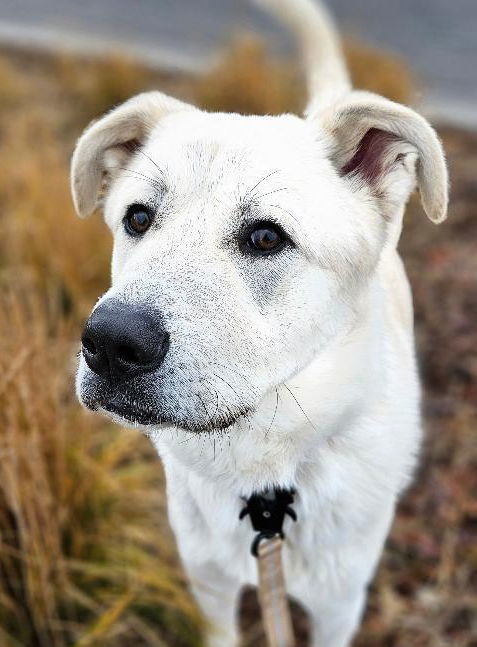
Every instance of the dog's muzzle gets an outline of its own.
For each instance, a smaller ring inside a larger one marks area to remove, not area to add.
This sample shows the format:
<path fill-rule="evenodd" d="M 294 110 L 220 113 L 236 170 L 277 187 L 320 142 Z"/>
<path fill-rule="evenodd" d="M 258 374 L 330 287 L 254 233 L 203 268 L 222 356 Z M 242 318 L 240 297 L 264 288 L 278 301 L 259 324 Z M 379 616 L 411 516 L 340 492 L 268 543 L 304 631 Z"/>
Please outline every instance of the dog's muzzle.
<path fill-rule="evenodd" d="M 169 335 L 161 326 L 157 319 L 144 310 L 123 303 L 115 299 L 107 299 L 95 309 L 86 323 L 82 337 L 82 353 L 89 368 L 96 374 L 113 385 L 140 375 L 154 371 L 161 365 L 169 348 Z"/>
<path fill-rule="evenodd" d="M 82 337 L 82 355 L 89 370 L 80 372 L 79 396 L 83 405 L 92 410 L 108 415 L 121 424 L 130 423 L 144 427 L 167 425 L 193 432 L 202 432 L 227 429 L 236 423 L 239 418 L 248 414 L 252 408 L 241 402 L 237 404 L 224 402 L 223 407 L 219 409 L 218 396 L 214 391 L 204 389 L 200 376 L 183 374 L 180 363 L 171 356 L 169 338 L 160 314 L 139 305 L 128 305 L 114 298 L 108 298 L 97 306 L 86 323 Z M 174 362 L 179 363 L 179 367 L 175 370 Z"/>

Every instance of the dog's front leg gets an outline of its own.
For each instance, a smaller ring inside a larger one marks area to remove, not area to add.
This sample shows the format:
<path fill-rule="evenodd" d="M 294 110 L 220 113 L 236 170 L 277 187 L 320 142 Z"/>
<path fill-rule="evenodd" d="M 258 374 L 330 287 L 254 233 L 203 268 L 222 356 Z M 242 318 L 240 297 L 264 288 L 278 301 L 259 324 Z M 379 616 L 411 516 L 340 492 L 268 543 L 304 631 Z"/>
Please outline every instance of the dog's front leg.
<path fill-rule="evenodd" d="M 326 604 L 321 603 L 318 608 L 313 609 L 311 613 L 312 647 L 348 647 L 359 625 L 365 601 L 365 590 L 347 599 L 342 599 L 333 601 Z"/>
<path fill-rule="evenodd" d="M 224 568 L 229 559 L 223 555 L 218 559 L 223 542 L 216 541 L 215 530 L 211 531 L 209 520 L 218 520 L 213 515 L 224 514 L 223 510 L 227 511 L 229 505 L 219 506 L 218 513 L 210 502 L 217 498 L 217 494 L 201 479 L 196 477 L 170 456 L 166 454 L 164 462 L 167 480 L 169 520 L 175 535 L 182 563 L 188 577 L 190 588 L 205 619 L 207 635 L 206 642 L 207 647 L 236 647 L 238 643 L 238 625 L 236 616 L 241 583 L 235 569 L 227 573 Z M 238 511 L 234 516 L 238 524 Z"/>
<path fill-rule="evenodd" d="M 352 527 L 346 529 L 347 542 L 333 551 L 330 547 L 327 560 L 324 554 L 321 559 L 322 569 L 318 577 L 308 583 L 297 597 L 301 600 L 311 616 L 312 634 L 312 647 L 348 647 L 359 626 L 365 603 L 368 584 L 374 573 L 384 542 L 389 530 L 394 511 L 394 500 L 376 511 L 378 517 L 373 521 L 369 520 L 367 534 L 360 525 L 359 530 L 353 532 Z M 318 560 L 317 570 L 321 562 Z"/>
<path fill-rule="evenodd" d="M 239 582 L 224 575 L 214 563 L 206 563 L 201 566 L 186 563 L 185 567 L 189 577 L 192 592 L 204 616 L 206 623 L 206 647 L 236 647 L 239 643 L 237 614 L 239 594 L 241 586 Z"/>

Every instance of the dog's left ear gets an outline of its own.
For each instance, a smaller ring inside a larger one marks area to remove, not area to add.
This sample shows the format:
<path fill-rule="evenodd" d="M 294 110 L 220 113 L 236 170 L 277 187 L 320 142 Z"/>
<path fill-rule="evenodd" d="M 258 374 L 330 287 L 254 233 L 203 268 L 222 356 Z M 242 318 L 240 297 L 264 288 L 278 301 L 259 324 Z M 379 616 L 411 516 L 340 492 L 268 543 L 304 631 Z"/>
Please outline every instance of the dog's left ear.
<path fill-rule="evenodd" d="M 309 115 L 309 119 L 318 120 L 330 140 L 330 154 L 332 162 L 343 177 L 349 178 L 357 189 L 365 183 L 376 198 L 383 214 L 387 218 L 392 219 L 401 213 L 410 194 L 417 184 L 425 213 L 433 222 L 438 223 L 446 219 L 448 199 L 448 175 L 442 146 L 435 132 L 425 119 L 409 108 L 368 92 L 351 92 L 340 101 L 316 116 Z"/>
<path fill-rule="evenodd" d="M 78 140 L 71 162 L 71 186 L 74 204 L 79 217 L 85 217 L 92 213 L 98 205 L 101 196 L 107 189 L 113 179 L 134 153 L 143 146 L 148 136 L 161 119 L 174 112 L 194 109 L 193 107 L 157 91 L 137 95 L 111 111 L 88 127 Z"/>

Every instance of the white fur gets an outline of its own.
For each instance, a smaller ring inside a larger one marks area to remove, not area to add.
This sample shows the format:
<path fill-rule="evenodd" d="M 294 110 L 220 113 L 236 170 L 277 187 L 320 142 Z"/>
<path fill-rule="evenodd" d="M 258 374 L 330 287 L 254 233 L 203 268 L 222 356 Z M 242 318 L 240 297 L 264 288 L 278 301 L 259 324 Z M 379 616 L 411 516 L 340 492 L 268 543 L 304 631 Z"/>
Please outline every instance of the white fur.
<path fill-rule="evenodd" d="M 420 447 L 419 389 L 414 351 L 411 299 L 407 280 L 396 250 L 405 204 L 417 181 L 426 211 L 435 222 L 444 219 L 447 202 L 447 178 L 441 146 L 429 125 L 413 111 L 371 94 L 348 91 L 346 72 L 329 19 L 309 0 L 267 0 L 302 36 L 309 64 L 317 68 L 310 86 L 314 93 L 308 117 L 245 117 L 233 114 L 207 114 L 157 93 L 139 95 L 92 125 L 80 139 L 71 165 L 74 201 L 80 215 L 88 215 L 104 194 L 105 218 L 114 235 L 112 286 L 103 299 L 113 296 L 131 305 L 147 305 L 159 312 L 172 340 L 162 368 L 149 376 L 146 390 L 124 396 L 132 410 L 128 421 L 109 413 L 118 422 L 134 426 L 134 409 L 143 407 L 175 422 L 145 426 L 165 465 L 170 519 L 193 591 L 210 624 L 208 645 L 230 647 L 237 644 L 236 601 L 241 586 L 256 582 L 256 565 L 249 551 L 253 533 L 248 521 L 238 522 L 242 497 L 269 486 L 294 487 L 298 523 L 286 522 L 285 570 L 289 593 L 303 603 L 312 618 L 314 647 L 346 647 L 358 625 L 367 589 L 391 522 L 397 497 L 410 480 Z M 239 203 L 249 198 L 256 216 L 278 221 L 296 244 L 275 256 L 252 259 L 238 249 Z M 386 155 L 384 170 L 372 187 L 356 173 L 342 177 L 340 172 L 369 128 L 384 129 L 397 137 Z M 121 222 L 128 204 L 139 202 L 153 204 L 157 215 L 153 226 L 141 240 L 127 238 Z M 77 388 L 80 398 L 93 409 L 96 378 L 81 359 Z M 310 50 L 314 27 L 323 41 L 315 49 L 325 60 L 324 72 Z M 209 429 L 245 409 L 249 411 L 223 432 Z"/>

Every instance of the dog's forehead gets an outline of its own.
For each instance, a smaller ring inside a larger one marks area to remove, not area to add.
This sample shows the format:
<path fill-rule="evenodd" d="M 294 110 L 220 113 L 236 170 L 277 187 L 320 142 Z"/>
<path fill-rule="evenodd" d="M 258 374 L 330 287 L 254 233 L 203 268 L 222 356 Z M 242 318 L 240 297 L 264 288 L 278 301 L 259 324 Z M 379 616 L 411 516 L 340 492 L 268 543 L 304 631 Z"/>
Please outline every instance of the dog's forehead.
<path fill-rule="evenodd" d="M 183 168 L 185 164 L 195 172 L 199 172 L 203 169 L 210 173 L 230 173 L 245 174 L 268 169 L 283 169 L 289 172 L 300 172 L 302 166 L 311 159 L 318 161 L 325 157 L 324 146 L 320 146 L 319 139 L 311 130 L 308 123 L 294 115 L 270 116 L 247 116 L 225 113 L 206 113 L 198 110 L 177 112 L 162 120 L 153 131 L 144 151 L 160 164 L 165 164 L 173 172 Z"/>

